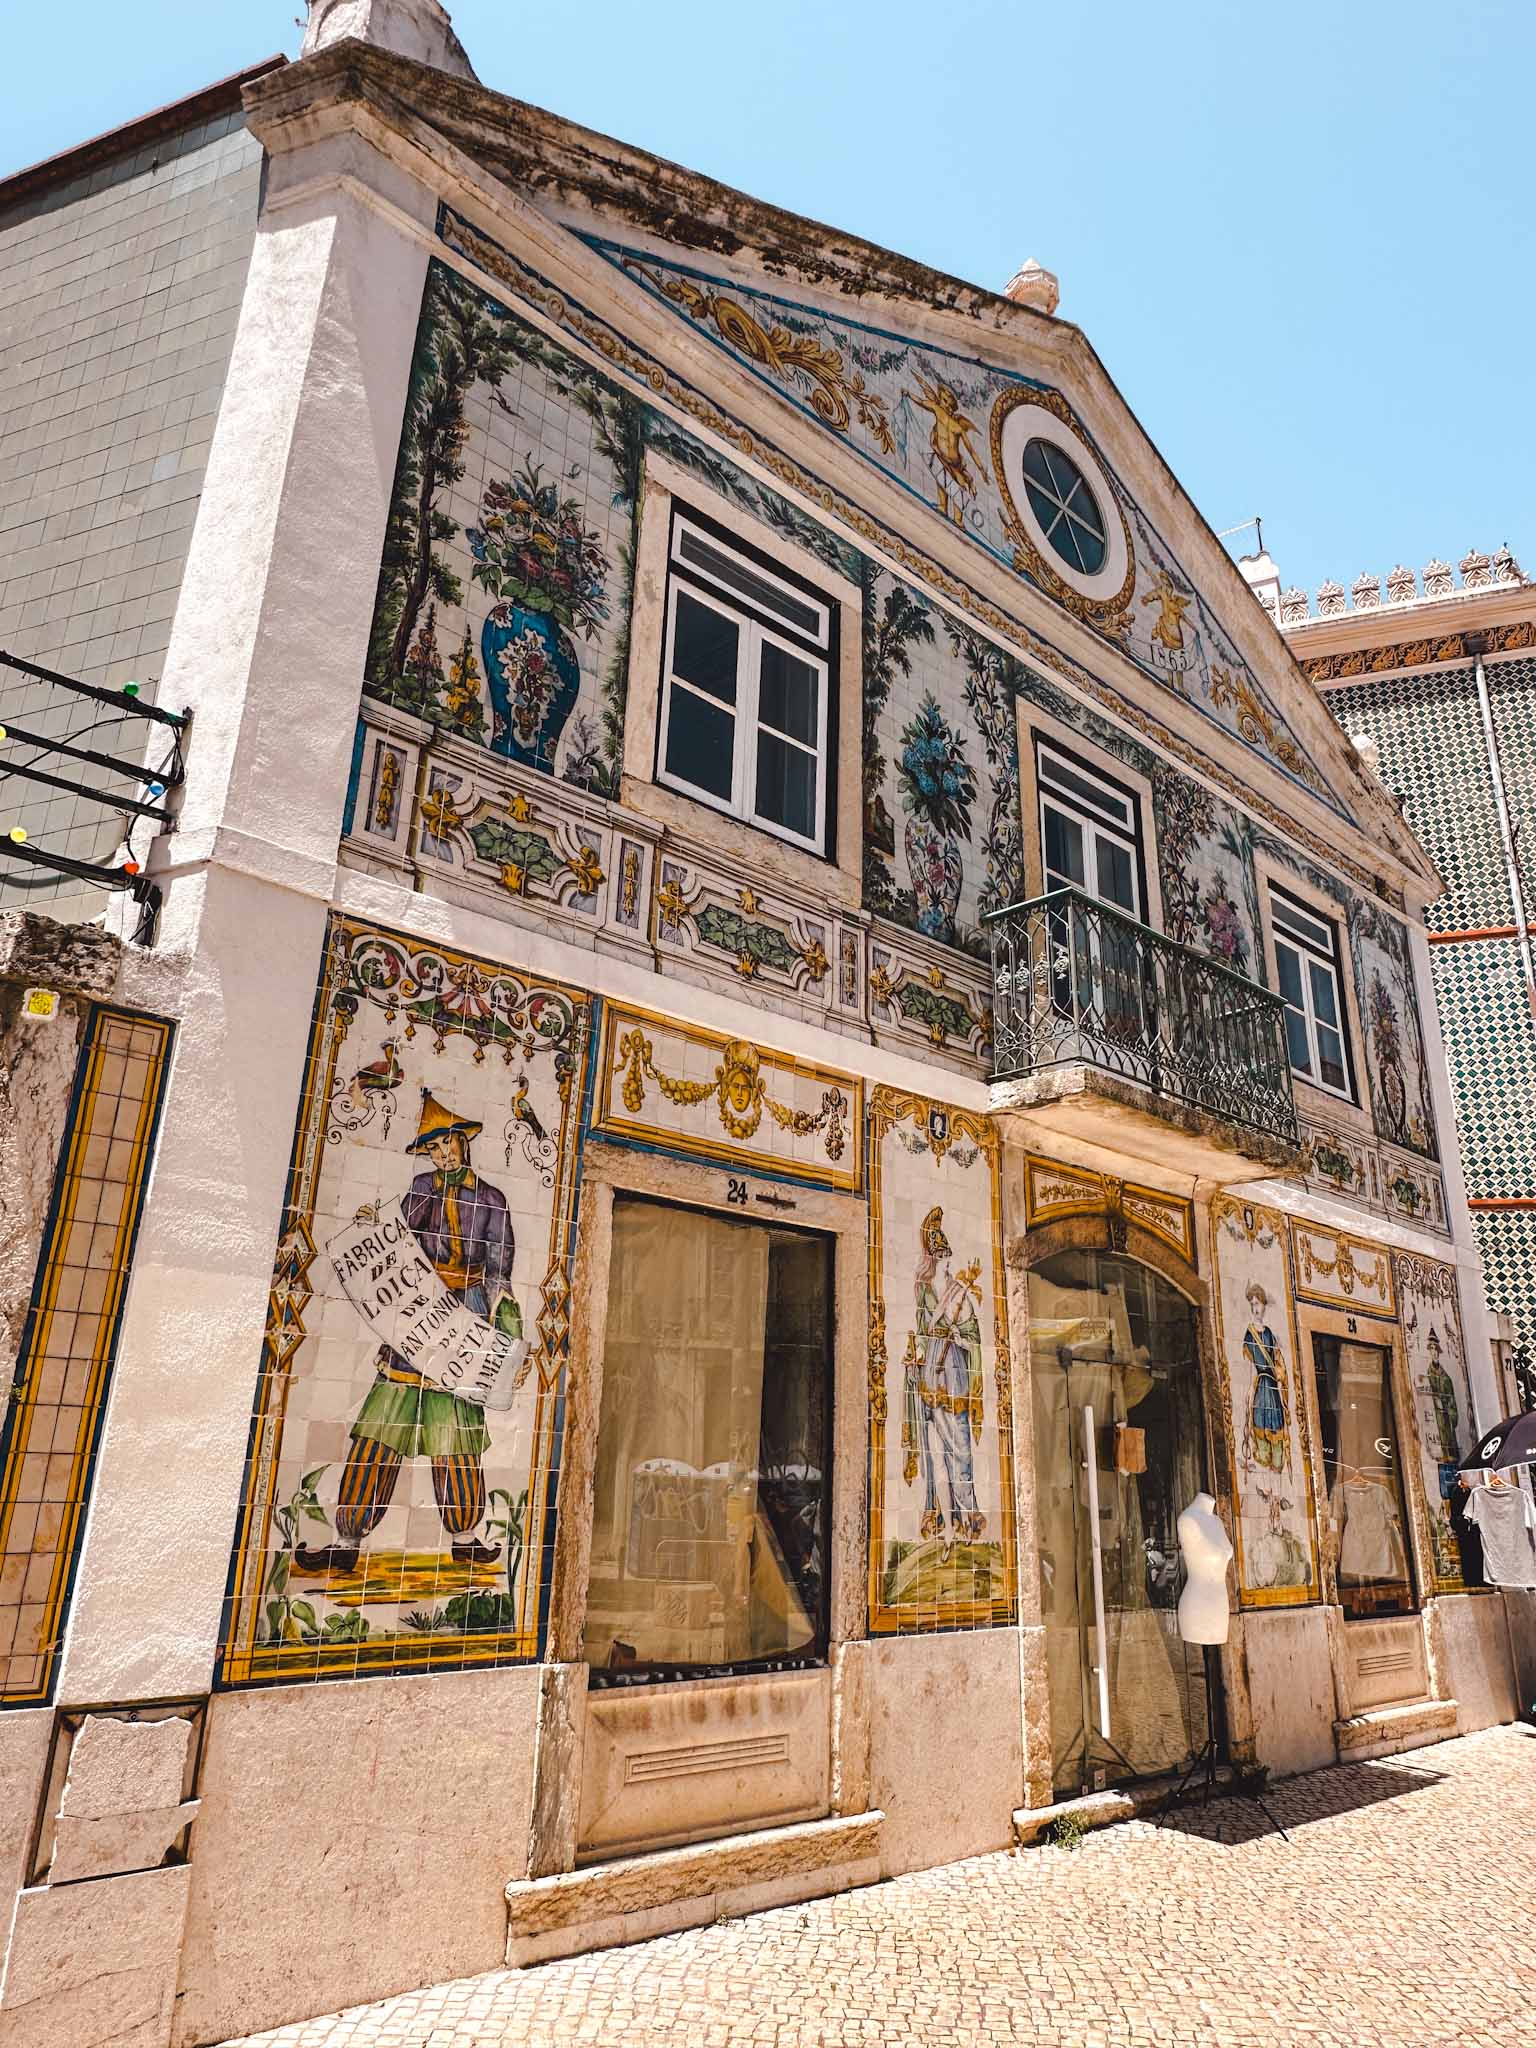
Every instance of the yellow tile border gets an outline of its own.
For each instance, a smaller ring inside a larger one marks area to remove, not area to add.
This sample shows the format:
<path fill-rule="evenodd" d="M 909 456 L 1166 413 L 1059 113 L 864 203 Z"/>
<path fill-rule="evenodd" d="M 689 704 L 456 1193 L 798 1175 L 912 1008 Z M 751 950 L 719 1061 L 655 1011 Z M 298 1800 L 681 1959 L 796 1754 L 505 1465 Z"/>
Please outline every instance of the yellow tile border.
<path fill-rule="evenodd" d="M 1077 1215 L 1119 1213 L 1167 1244 L 1193 1268 L 1197 1263 L 1193 1201 L 1092 1169 L 1028 1153 L 1024 1160 L 1025 1228 Z M 1078 1186 L 1082 1192 L 1042 1198 L 1039 1184 L 1048 1175 Z"/>
<path fill-rule="evenodd" d="M 1017 1572 L 1012 1435 L 1012 1386 L 1001 1206 L 1001 1141 L 995 1124 L 986 1116 L 878 1084 L 871 1092 L 869 1104 L 869 1291 L 868 1361 L 869 1447 L 868 1611 L 870 1634 L 923 1634 L 949 1628 L 1012 1624 L 1017 1614 Z M 958 1137 L 976 1144 L 986 1158 L 989 1176 L 993 1271 L 994 1367 L 996 1385 L 1003 1595 L 987 1601 L 956 1601 L 917 1608 L 892 1607 L 882 1599 L 885 1472 L 887 1329 L 883 1263 L 884 1179 L 880 1145 L 887 1130 L 906 1121 L 925 1128 L 931 1110 L 947 1116 L 950 1144 Z"/>
<path fill-rule="evenodd" d="M 1239 1606 L 1243 1609 L 1297 1607 L 1318 1603 L 1321 1595 L 1317 1516 L 1307 1390 L 1302 1380 L 1301 1336 L 1291 1273 L 1284 1213 L 1222 1193 L 1215 1196 L 1211 1204 L 1212 1306 L 1216 1372 L 1225 1415 L 1233 1509 L 1233 1534 Z M 1295 1420 L 1306 1491 L 1309 1576 L 1306 1586 L 1251 1588 L 1244 1583 L 1241 1480 L 1238 1464 L 1239 1419 L 1234 1406 L 1222 1306 L 1220 1228 L 1223 1219 L 1237 1216 L 1251 1244 L 1261 1224 L 1275 1232 L 1282 1271 L 1291 1362 L 1291 1413 Z"/>
<path fill-rule="evenodd" d="M 129 1157 L 121 1180 L 122 1200 L 106 1270 L 108 1281 L 96 1322 L 65 1501 L 43 1605 L 46 1618 L 40 1650 L 0 1657 L 0 1671 L 11 1656 L 40 1666 L 37 1683 L 20 1687 L 0 1684 L 0 1700 L 15 1705 L 44 1701 L 51 1695 L 102 1422 L 175 1029 L 169 1021 L 106 1005 L 94 1005 L 78 1056 L 77 1074 L 22 1351 L 18 1361 L 0 1485 L 0 1553 L 4 1552 L 14 1517 L 22 1465 L 38 1410 L 36 1367 L 46 1358 L 79 1199 L 85 1180 L 82 1167 L 98 1107 L 110 1099 L 113 1115 L 126 1094 L 103 1095 L 102 1067 L 116 1049 L 107 1043 L 107 1027 L 122 1022 L 151 1036 Z"/>
<path fill-rule="evenodd" d="M 294 1362 L 306 1340 L 300 1311 L 286 1325 L 299 1327 L 299 1338 L 280 1353 L 276 1344 L 288 1306 L 273 1280 L 217 1666 L 217 1683 L 228 1687 L 412 1669 L 524 1662 L 537 1656 L 548 1486 L 555 1450 L 553 1425 L 560 1381 L 542 1376 L 533 1425 L 518 1620 L 514 1631 L 325 1644 L 270 1645 L 257 1642 L 285 1407 Z M 571 1001 L 576 1026 L 572 1075 L 564 1091 L 546 1273 L 540 1292 L 542 1315 L 551 1283 L 563 1283 L 577 1196 L 576 1149 L 593 998 L 572 986 L 365 919 L 332 913 L 323 947 L 282 1225 L 275 1253 L 299 1229 L 313 1259 L 313 1219 L 319 1162 L 325 1151 L 322 1108 L 333 1096 L 337 1059 L 349 1025 L 326 999 L 340 991 L 337 968 L 358 941 L 375 937 L 556 992 Z"/>
<path fill-rule="evenodd" d="M 593 1134 L 639 1142 L 657 1149 L 715 1160 L 848 1192 L 859 1192 L 862 1186 L 863 1082 L 855 1076 L 743 1039 L 634 1006 L 605 1002 L 592 1125 Z M 667 1031 L 721 1056 L 714 1078 L 707 1082 L 672 1077 L 655 1068 L 649 1033 Z M 640 1115 L 647 1094 L 651 1087 L 685 1107 L 710 1105 L 719 1132 L 681 1133 Z M 825 1127 L 828 1165 L 784 1156 L 750 1140 L 762 1129 L 765 1110 L 772 1124 L 799 1136 L 817 1135 Z M 770 1073 L 811 1075 L 824 1093 L 821 1117 L 792 1109 L 769 1094 L 764 1069 Z M 833 1112 L 827 1099 L 835 1092 L 845 1098 L 841 1112 Z M 616 1088 L 629 1092 L 621 1107 L 613 1107 Z"/>

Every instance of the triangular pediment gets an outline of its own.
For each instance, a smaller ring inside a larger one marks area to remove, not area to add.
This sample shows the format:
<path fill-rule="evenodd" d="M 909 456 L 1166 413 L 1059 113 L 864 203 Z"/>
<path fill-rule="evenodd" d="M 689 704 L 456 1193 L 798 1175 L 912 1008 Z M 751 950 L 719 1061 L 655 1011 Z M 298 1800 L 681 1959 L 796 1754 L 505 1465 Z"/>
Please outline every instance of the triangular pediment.
<path fill-rule="evenodd" d="M 883 326 L 854 320 L 639 247 L 589 234 L 584 239 L 650 296 L 947 523 L 969 543 L 1018 575 L 1136 664 L 1157 692 L 1184 705 L 1346 817 L 1359 796 L 1341 794 L 1220 621 L 1171 543 L 1158 531 L 1060 388 Z M 1096 574 L 1055 555 L 1023 469 L 1024 451 L 1040 439 L 1076 460 L 1105 514 Z"/>

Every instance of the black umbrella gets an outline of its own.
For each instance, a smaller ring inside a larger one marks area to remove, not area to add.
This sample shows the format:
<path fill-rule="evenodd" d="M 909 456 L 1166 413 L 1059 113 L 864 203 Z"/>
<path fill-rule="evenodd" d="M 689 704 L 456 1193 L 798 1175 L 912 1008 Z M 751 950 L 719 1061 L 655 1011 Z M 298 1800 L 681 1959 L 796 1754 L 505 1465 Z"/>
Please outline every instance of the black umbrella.
<path fill-rule="evenodd" d="M 1536 1461 L 1536 1412 L 1526 1412 L 1508 1417 L 1483 1434 L 1466 1469 L 1501 1470 Z"/>

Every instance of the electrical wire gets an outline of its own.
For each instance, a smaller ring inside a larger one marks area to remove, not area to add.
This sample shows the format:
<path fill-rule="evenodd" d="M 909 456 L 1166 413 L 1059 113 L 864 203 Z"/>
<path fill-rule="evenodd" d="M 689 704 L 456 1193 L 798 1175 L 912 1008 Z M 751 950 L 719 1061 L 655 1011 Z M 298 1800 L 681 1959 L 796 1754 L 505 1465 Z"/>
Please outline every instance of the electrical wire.
<path fill-rule="evenodd" d="M 27 759 L 10 768 L 0 763 L 0 785 L 14 778 L 16 768 L 32 766 L 57 750 L 57 745 L 77 745 L 105 726 L 124 724 L 132 719 L 133 712 L 107 712 L 79 730 L 69 730 L 58 743 L 37 743 Z M 59 875 L 45 872 L 34 876 L 7 874 L 4 879 L 5 889 L 22 892 L 59 887 Z M 173 729 L 170 754 L 162 765 L 150 771 L 158 781 L 169 788 L 168 774 L 183 772 L 181 729 Z M 130 861 L 137 861 L 132 844 L 132 814 L 114 810 L 119 836 L 118 846 L 125 848 Z M 104 792 L 97 800 L 108 810 L 112 810 L 112 798 Z M 100 820 L 102 831 L 108 829 L 109 819 Z M 104 866 L 110 854 L 96 863 Z"/>

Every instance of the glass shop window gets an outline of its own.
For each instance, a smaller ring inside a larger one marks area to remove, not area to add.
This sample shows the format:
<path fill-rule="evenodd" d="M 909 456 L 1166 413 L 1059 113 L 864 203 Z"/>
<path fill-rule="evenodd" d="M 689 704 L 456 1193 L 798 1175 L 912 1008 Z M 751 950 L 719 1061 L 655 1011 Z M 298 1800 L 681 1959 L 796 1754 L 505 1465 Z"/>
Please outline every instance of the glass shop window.
<path fill-rule="evenodd" d="M 584 1651 L 597 1683 L 800 1667 L 824 1659 L 827 1635 L 833 1243 L 817 1234 L 725 1218 L 640 1198 L 616 1197 L 596 1465 L 591 1565 Z"/>
<path fill-rule="evenodd" d="M 676 515 L 671 538 L 657 772 L 659 780 L 716 809 L 818 853 L 825 851 L 829 805 L 833 607 L 830 601 L 693 521 Z"/>
<path fill-rule="evenodd" d="M 1339 968 L 1337 928 L 1282 892 L 1270 890 L 1273 936 L 1279 989 L 1284 1004 L 1290 1063 L 1294 1073 L 1328 1091 L 1353 1100 Z"/>
<path fill-rule="evenodd" d="M 1413 1612 L 1417 1605 L 1412 1574 L 1407 1513 L 1391 1385 L 1390 1352 L 1387 1348 L 1314 1332 L 1313 1347 L 1328 1512 L 1337 1546 L 1340 1600 L 1347 1619 L 1367 1619 Z"/>

